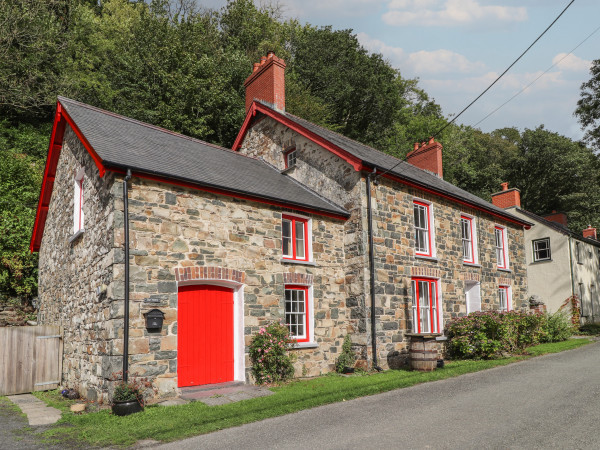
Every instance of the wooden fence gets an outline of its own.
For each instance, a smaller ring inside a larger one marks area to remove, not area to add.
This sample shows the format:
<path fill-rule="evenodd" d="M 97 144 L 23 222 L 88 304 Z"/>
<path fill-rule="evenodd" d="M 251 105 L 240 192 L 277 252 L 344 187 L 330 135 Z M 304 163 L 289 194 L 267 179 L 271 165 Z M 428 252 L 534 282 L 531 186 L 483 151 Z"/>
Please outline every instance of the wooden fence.
<path fill-rule="evenodd" d="M 0 395 L 9 395 L 57 388 L 61 382 L 63 342 L 62 335 L 62 327 L 45 325 L 30 327 L 0 327 Z"/>

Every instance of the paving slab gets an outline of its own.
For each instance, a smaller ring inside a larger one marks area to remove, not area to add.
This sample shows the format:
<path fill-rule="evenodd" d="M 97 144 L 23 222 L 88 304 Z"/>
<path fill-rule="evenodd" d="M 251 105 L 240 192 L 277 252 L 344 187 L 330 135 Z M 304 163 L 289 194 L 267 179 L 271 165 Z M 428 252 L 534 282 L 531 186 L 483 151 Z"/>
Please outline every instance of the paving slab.
<path fill-rule="evenodd" d="M 61 413 L 58 409 L 47 406 L 44 402 L 40 400 L 31 394 L 19 394 L 6 397 L 21 409 L 21 411 L 27 415 L 29 425 L 34 426 L 47 425 L 55 423 L 61 418 Z"/>
<path fill-rule="evenodd" d="M 216 406 L 225 404 L 229 403 L 233 403 L 232 402 L 229 398 L 224 396 L 219 396 L 221 397 L 212 397 L 204 398 L 197 400 L 209 406 Z"/>
<path fill-rule="evenodd" d="M 258 397 L 268 396 L 274 393 L 268 389 L 254 385 L 248 385 L 241 383 L 224 383 L 221 385 L 211 385 L 206 387 L 188 388 L 182 389 L 182 393 L 181 398 L 191 401 L 200 401 L 208 405 L 212 406 L 245 400 Z"/>

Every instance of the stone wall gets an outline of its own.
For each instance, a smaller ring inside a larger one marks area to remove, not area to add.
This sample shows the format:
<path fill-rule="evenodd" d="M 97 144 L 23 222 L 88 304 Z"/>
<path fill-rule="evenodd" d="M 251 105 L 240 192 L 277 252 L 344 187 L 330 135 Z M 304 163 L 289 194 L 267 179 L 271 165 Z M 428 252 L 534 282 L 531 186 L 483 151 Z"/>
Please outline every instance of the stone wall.
<path fill-rule="evenodd" d="M 114 295 L 112 266 L 117 250 L 113 245 L 114 216 L 113 211 L 113 193 L 114 177 L 108 172 L 104 178 L 99 177 L 98 171 L 91 158 L 68 125 L 64 137 L 64 142 L 58 163 L 53 191 L 39 254 L 39 323 L 59 325 L 64 328 L 64 348 L 63 383 L 70 388 L 75 388 L 90 399 L 96 399 L 98 392 L 106 392 L 111 372 L 121 370 L 121 358 L 113 355 L 113 339 L 122 337 L 122 306 L 112 300 Z M 73 236 L 74 178 L 81 167 L 85 167 L 84 192 L 84 232 L 74 240 L 69 240 Z"/>
<path fill-rule="evenodd" d="M 368 291 L 367 226 L 365 211 L 366 190 L 364 177 L 349 164 L 337 156 L 308 139 L 270 118 L 266 117 L 257 122 L 248 132 L 242 144 L 240 152 L 252 157 L 261 158 L 326 198 L 343 207 L 351 213 L 350 218 L 344 223 L 343 238 L 345 259 L 344 266 L 344 274 L 346 285 L 346 300 L 349 311 L 348 323 L 353 343 L 353 348 L 359 357 L 359 365 L 365 366 L 370 350 L 370 333 L 368 301 L 365 295 Z M 285 169 L 284 153 L 292 148 L 296 148 L 296 167 Z"/>
<path fill-rule="evenodd" d="M 313 280 L 315 348 L 298 349 L 297 375 L 318 375 L 332 370 L 347 330 L 347 311 L 344 274 L 343 221 L 315 216 L 311 218 L 313 264 L 295 264 L 281 260 L 281 212 L 294 213 L 259 203 L 159 183 L 133 177 L 129 203 L 131 251 L 130 269 L 131 311 L 130 370 L 138 374 L 154 377 L 162 396 L 175 395 L 177 383 L 177 300 L 178 282 L 187 280 L 175 278 L 180 273 L 200 282 L 212 272 L 212 279 L 232 278 L 233 270 L 244 285 L 244 323 L 245 345 L 249 344 L 251 337 L 260 327 L 284 317 L 284 286 L 286 281 L 305 274 L 305 280 Z M 143 314 L 156 307 L 165 313 L 163 329 L 159 333 L 146 330 Z M 123 280 L 122 265 L 116 265 L 114 280 Z M 122 213 L 122 203 L 117 197 L 115 217 Z M 116 230 L 116 245 L 122 245 L 123 234 Z M 250 363 L 246 355 L 245 367 L 249 375 Z"/>
<path fill-rule="evenodd" d="M 379 185 L 372 187 L 375 254 L 377 333 L 379 359 L 383 365 L 395 367 L 406 362 L 409 341 L 405 334 L 413 332 L 411 277 L 416 276 L 439 278 L 444 324 L 454 318 L 466 315 L 465 281 L 476 281 L 480 282 L 481 306 L 482 311 L 499 309 L 498 285 L 510 285 L 512 289 L 512 309 L 528 310 L 524 242 L 524 233 L 522 228 L 480 211 L 459 205 L 450 201 L 386 179 L 380 181 Z M 415 249 L 413 209 L 413 199 L 422 199 L 432 203 L 435 226 L 436 259 L 416 258 Z M 460 221 L 461 214 L 473 215 L 477 231 L 478 265 L 465 264 L 463 260 Z M 497 224 L 507 228 L 509 247 L 509 271 L 497 269 L 494 229 Z"/>

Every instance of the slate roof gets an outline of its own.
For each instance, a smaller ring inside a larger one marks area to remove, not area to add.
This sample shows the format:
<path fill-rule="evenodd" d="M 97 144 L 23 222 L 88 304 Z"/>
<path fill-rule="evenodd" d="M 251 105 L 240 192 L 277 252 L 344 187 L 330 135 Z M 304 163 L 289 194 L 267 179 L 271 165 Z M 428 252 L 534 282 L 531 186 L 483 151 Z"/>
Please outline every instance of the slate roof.
<path fill-rule="evenodd" d="M 276 169 L 261 160 L 245 156 L 227 149 L 106 111 L 63 97 L 59 97 L 59 102 L 102 160 L 102 164 L 107 168 L 130 169 L 134 172 L 141 172 L 192 183 L 201 186 L 221 189 L 234 193 L 244 194 L 293 206 L 299 206 L 318 211 L 349 217 L 348 211 L 312 191 L 292 178 L 282 174 Z"/>
<path fill-rule="evenodd" d="M 553 229 L 558 232 L 564 235 L 570 236 L 580 241 L 588 243 L 597 247 L 600 247 L 600 241 L 584 237 L 571 230 L 563 225 L 556 222 L 551 221 L 526 210 L 519 208 L 515 208 L 518 212 L 541 224 Z"/>
<path fill-rule="evenodd" d="M 286 112 L 280 113 L 289 120 L 326 140 L 344 150 L 360 160 L 366 165 L 377 168 L 379 174 L 395 166 L 389 173 L 397 177 L 411 182 L 415 184 L 455 198 L 502 216 L 518 221 L 527 225 L 531 224 L 484 200 L 430 173 L 399 159 L 320 126 Z M 268 102 L 256 101 L 276 113 Z"/>

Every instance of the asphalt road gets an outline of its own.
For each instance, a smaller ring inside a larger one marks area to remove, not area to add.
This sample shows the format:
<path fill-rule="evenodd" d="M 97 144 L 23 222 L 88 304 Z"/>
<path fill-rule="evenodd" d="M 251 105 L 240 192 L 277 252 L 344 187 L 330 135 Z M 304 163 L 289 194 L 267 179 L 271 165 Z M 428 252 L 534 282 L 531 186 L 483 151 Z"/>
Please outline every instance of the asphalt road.
<path fill-rule="evenodd" d="M 158 447 L 162 449 L 340 449 L 361 448 L 504 449 L 508 448 L 545 449 L 600 449 L 600 343 L 594 343 L 575 350 L 536 358 L 510 365 L 442 381 L 429 383 L 387 393 L 321 407 L 188 439 Z"/>

